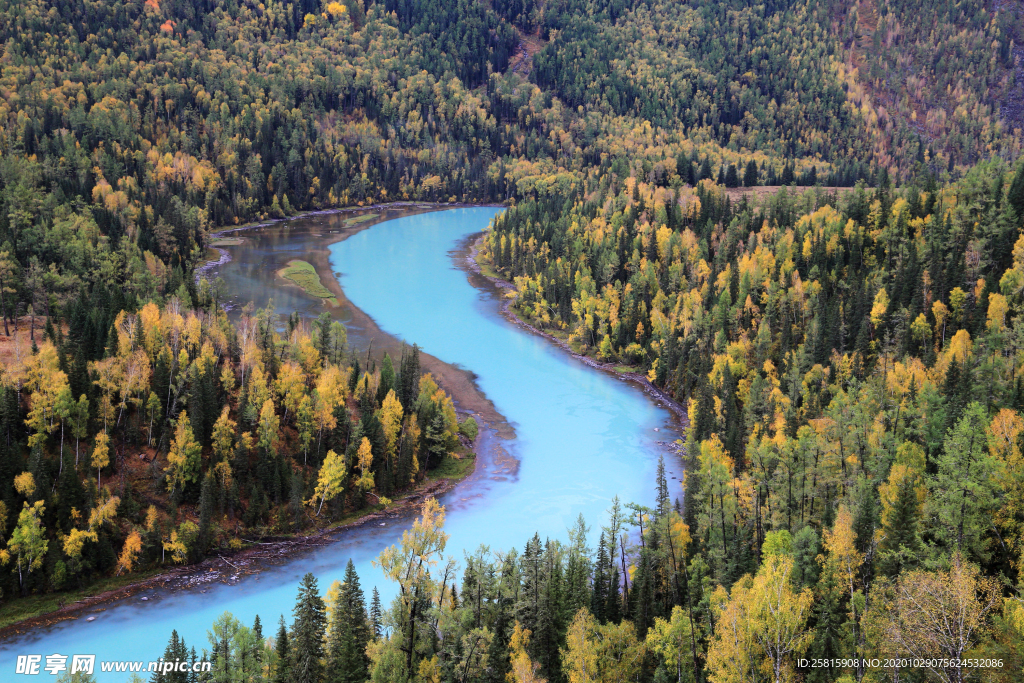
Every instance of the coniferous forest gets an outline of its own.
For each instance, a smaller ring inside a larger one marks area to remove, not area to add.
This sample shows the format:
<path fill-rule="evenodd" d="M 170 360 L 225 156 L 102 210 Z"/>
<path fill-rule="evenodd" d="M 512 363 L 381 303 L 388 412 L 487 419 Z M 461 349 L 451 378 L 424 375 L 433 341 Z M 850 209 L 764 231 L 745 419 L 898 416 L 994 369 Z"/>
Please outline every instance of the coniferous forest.
<path fill-rule="evenodd" d="M 686 414 L 673 454 L 686 468 L 680 487 L 658 465 L 653 506 L 609 499 L 604 519 L 580 519 L 558 539 L 525 534 L 519 545 L 452 556 L 443 505 L 427 496 L 413 525 L 375 560 L 390 585 L 362 584 L 353 564 L 330 586 L 308 573 L 298 587 L 294 612 L 243 623 L 227 612 L 198 640 L 171 633 L 164 659 L 213 662 L 211 673 L 160 672 L 153 682 L 394 683 L 829 683 L 1017 681 L 1024 667 L 1024 15 L 1020 1 L 728 0 L 0 0 L 0 629 L 51 613 L 71 600 L 273 539 L 296 539 L 363 516 L 468 466 L 481 424 L 459 412 L 452 389 L 423 369 L 415 339 L 394 357 L 360 348 L 329 312 L 310 319 L 249 305 L 228 315 L 226 286 L 202 273 L 216 230 L 325 210 L 406 202 L 500 204 L 507 207 L 477 243 L 481 272 L 507 285 L 513 315 L 595 364 L 640 378 Z"/>

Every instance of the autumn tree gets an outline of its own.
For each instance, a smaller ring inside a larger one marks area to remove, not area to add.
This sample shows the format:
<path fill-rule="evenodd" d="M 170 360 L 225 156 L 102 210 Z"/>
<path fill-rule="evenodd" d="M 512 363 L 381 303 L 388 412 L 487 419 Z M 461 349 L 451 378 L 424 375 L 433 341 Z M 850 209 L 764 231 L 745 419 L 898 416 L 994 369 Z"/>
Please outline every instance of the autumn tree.
<path fill-rule="evenodd" d="M 734 585 L 727 597 L 723 591 L 716 592 L 715 603 L 718 614 L 715 632 L 708 650 L 708 669 L 714 683 L 743 682 L 760 670 L 767 672 L 774 683 L 795 681 L 794 658 L 804 652 L 811 642 L 812 632 L 806 628 L 813 596 L 809 588 L 797 593 L 790 582 L 794 563 L 791 557 L 774 554 L 767 557 L 755 577 L 746 576 Z"/>
<path fill-rule="evenodd" d="M 969 563 L 961 553 L 955 552 L 950 559 L 949 569 L 933 572 L 917 570 L 902 574 L 893 588 L 891 598 L 877 603 L 872 618 L 877 623 L 886 648 L 891 656 L 923 660 L 922 666 L 933 676 L 944 683 L 960 683 L 974 677 L 975 671 L 960 664 L 988 629 L 988 619 L 999 604 L 1001 592 L 997 579 L 983 576 L 977 566 Z"/>
<path fill-rule="evenodd" d="M 184 491 L 185 487 L 198 481 L 200 472 L 200 458 L 202 447 L 196 439 L 191 426 L 187 412 L 182 411 L 179 415 L 175 429 L 175 435 L 167 456 L 168 464 L 164 471 L 168 473 L 168 491 Z"/>
<path fill-rule="evenodd" d="M 317 505 L 316 516 L 319 516 L 325 502 L 333 499 L 343 491 L 347 470 L 344 458 L 333 451 L 328 452 L 321 467 L 313 497 L 306 504 Z"/>
<path fill-rule="evenodd" d="M 110 440 L 108 435 L 104 432 L 99 432 L 95 439 L 91 459 L 91 465 L 97 469 L 97 486 L 100 487 L 101 476 L 101 472 L 103 468 L 109 465 L 109 448 Z"/>
<path fill-rule="evenodd" d="M 395 631 L 392 635 L 393 647 L 401 653 L 403 675 L 408 676 L 415 670 L 417 635 L 421 620 L 425 619 L 424 609 L 434 598 L 437 592 L 445 590 L 447 574 L 452 570 L 450 563 L 445 567 L 442 577 L 433 572 L 440 561 L 449 537 L 443 530 L 446 510 L 432 496 L 423 503 L 420 516 L 414 522 L 412 528 L 404 531 L 400 544 L 390 546 L 382 552 L 374 562 L 389 579 L 397 583 L 399 592 L 393 611 Z M 373 668 L 385 666 L 388 656 L 385 651 L 378 651 L 373 662 Z"/>
<path fill-rule="evenodd" d="M 41 569 L 49 543 L 45 536 L 42 518 L 45 508 L 43 501 L 36 501 L 32 506 L 25 502 L 15 528 L 8 542 L 8 551 L 14 556 L 19 578 L 19 582 L 24 595 L 26 589 L 24 574 Z"/>

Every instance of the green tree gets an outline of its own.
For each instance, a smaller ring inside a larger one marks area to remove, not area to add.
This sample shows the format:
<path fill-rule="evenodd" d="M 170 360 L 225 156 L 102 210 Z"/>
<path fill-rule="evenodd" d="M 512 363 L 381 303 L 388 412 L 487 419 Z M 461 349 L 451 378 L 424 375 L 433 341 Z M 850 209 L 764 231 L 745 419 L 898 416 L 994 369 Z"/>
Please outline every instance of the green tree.
<path fill-rule="evenodd" d="M 26 590 L 24 575 L 42 568 L 42 564 L 49 546 L 42 520 L 45 507 L 42 501 L 36 501 L 32 506 L 25 502 L 16 526 L 8 543 L 8 549 L 16 559 L 16 567 L 18 572 L 20 584 L 23 594 Z"/>
<path fill-rule="evenodd" d="M 937 464 L 937 472 L 930 485 L 929 511 L 934 520 L 933 532 L 942 544 L 946 552 L 958 551 L 982 560 L 988 559 L 987 533 L 990 528 L 995 494 L 993 479 L 996 463 L 987 448 L 986 429 L 987 421 L 984 407 L 976 402 L 968 405 L 960 419 L 947 436 Z"/>
<path fill-rule="evenodd" d="M 353 563 L 349 560 L 346 567 L 344 580 L 340 586 L 334 604 L 330 610 L 331 616 L 327 636 L 328 657 L 327 662 L 327 683 L 361 683 L 367 679 L 369 660 L 366 655 L 366 648 L 372 635 L 366 611 L 365 599 Z"/>
<path fill-rule="evenodd" d="M 275 654 L 276 666 L 273 672 L 273 683 L 291 683 L 291 655 L 289 647 L 289 638 L 283 615 L 280 617 L 279 628 L 275 640 Z"/>
<path fill-rule="evenodd" d="M 324 655 L 324 639 L 326 624 L 326 609 L 325 604 L 318 591 L 317 580 L 313 574 L 307 573 L 301 581 L 294 611 L 295 618 L 288 643 L 290 650 L 290 668 L 291 680 L 295 683 L 320 683 L 324 677 L 323 659 Z"/>
<path fill-rule="evenodd" d="M 753 187 L 758 185 L 758 169 L 755 160 L 751 159 L 747 164 L 744 174 L 743 183 L 745 187 Z"/>

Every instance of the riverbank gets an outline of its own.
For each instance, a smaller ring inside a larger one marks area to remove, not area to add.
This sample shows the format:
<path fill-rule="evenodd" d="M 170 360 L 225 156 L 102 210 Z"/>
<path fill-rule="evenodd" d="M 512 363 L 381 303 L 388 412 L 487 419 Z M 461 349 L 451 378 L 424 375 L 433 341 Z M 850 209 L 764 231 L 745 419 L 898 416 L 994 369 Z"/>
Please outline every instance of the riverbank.
<path fill-rule="evenodd" d="M 652 397 L 663 407 L 671 412 L 678 419 L 680 430 L 685 431 L 689 425 L 687 409 L 662 390 L 652 384 L 643 373 L 622 370 L 620 365 L 613 363 L 605 363 L 576 351 L 564 340 L 549 332 L 540 329 L 521 318 L 513 308 L 513 299 L 504 296 L 501 306 L 501 313 L 511 322 L 521 328 L 549 340 L 574 358 L 593 368 L 607 372 L 623 380 L 636 384 Z M 486 235 L 482 234 L 471 238 L 463 247 L 458 257 L 463 263 L 464 268 L 486 280 L 503 293 L 516 291 L 514 285 L 496 274 L 478 261 L 480 246 Z"/>
<path fill-rule="evenodd" d="M 4 612 L 20 607 L 20 601 L 4 606 L 0 611 L 0 641 L 60 622 L 85 618 L 105 610 L 105 605 L 146 593 L 141 600 L 157 599 L 160 593 L 181 590 L 206 590 L 201 587 L 212 582 L 233 583 L 305 552 L 334 542 L 336 535 L 384 519 L 415 515 L 427 498 L 443 496 L 473 472 L 471 468 L 452 468 L 448 471 L 455 476 L 424 479 L 424 483 L 410 491 L 386 508 L 367 511 L 357 511 L 330 526 L 303 534 L 249 542 L 248 546 L 236 551 L 222 550 L 196 564 L 146 572 L 142 577 L 109 577 L 93 586 L 70 594 L 69 598 L 80 597 L 72 602 L 64 602 L 59 594 L 41 595 L 40 607 L 60 601 L 64 603 L 54 610 L 33 614 L 31 609 L 18 608 L 16 620 L 5 624 Z"/>

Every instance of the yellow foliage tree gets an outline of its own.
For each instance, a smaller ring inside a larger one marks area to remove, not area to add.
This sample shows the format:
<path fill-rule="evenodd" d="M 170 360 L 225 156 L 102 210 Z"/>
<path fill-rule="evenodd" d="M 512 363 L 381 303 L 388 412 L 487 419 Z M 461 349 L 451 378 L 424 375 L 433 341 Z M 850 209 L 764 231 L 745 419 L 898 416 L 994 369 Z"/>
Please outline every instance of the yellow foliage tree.
<path fill-rule="evenodd" d="M 104 432 L 100 432 L 96 437 L 91 458 L 91 463 L 93 467 L 97 468 L 97 487 L 101 488 L 101 470 L 109 464 L 109 436 Z"/>
<path fill-rule="evenodd" d="M 511 669 L 506 675 L 506 683 L 546 683 L 546 680 L 538 675 L 539 663 L 532 661 L 527 651 L 531 631 L 523 628 L 520 622 L 516 620 L 509 644 Z"/>
<path fill-rule="evenodd" d="M 175 487 L 182 489 L 187 485 L 198 480 L 200 467 L 201 446 L 196 439 L 192 430 L 187 412 L 183 410 L 179 416 L 175 430 L 175 436 L 168 453 L 168 466 L 164 471 L 169 473 L 168 482 L 168 490 L 173 491 Z"/>
<path fill-rule="evenodd" d="M 389 390 L 380 409 L 380 420 L 384 433 L 387 451 L 388 462 L 393 466 L 396 458 L 397 445 L 403 417 L 403 408 L 396 395 L 394 390 Z"/>
<path fill-rule="evenodd" d="M 371 443 L 367 437 L 363 437 L 360 443 L 357 456 L 358 464 L 360 471 L 360 476 L 355 482 L 357 487 L 364 491 L 368 491 L 374 487 L 374 476 L 372 470 L 372 466 L 373 456 Z"/>
<path fill-rule="evenodd" d="M 142 546 L 141 538 L 137 530 L 133 529 L 126 539 L 120 557 L 119 555 L 117 574 L 118 575 L 123 571 L 131 573 L 136 561 L 138 554 L 141 550 Z"/>
<path fill-rule="evenodd" d="M 888 601 L 879 598 L 873 607 L 870 620 L 878 629 L 887 656 L 918 659 L 931 676 L 943 683 L 960 683 L 970 677 L 971 669 L 961 664 L 986 630 L 988 615 L 1000 604 L 1001 588 L 997 579 L 984 576 L 957 551 L 953 556 L 948 570 L 938 572 L 910 571 L 901 575 Z"/>
<path fill-rule="evenodd" d="M 799 593 L 792 588 L 793 559 L 785 555 L 774 554 L 767 557 L 755 577 L 745 576 L 733 586 L 731 593 L 726 595 L 724 589 L 716 590 L 713 600 L 718 617 L 708 652 L 707 663 L 712 683 L 739 683 L 750 680 L 763 680 L 758 672 L 764 672 L 773 683 L 788 683 L 796 680 L 792 660 L 810 645 L 813 634 L 806 626 L 814 596 L 808 588 Z"/>
<path fill-rule="evenodd" d="M 14 481 L 15 488 L 18 493 L 27 498 L 31 497 L 34 493 L 36 488 L 34 477 L 31 472 L 23 472 L 20 474 L 15 476 Z"/>
<path fill-rule="evenodd" d="M 638 639 L 632 622 L 610 623 L 602 625 L 586 608 L 580 608 L 569 627 L 566 637 L 566 648 L 561 650 L 563 668 L 570 683 L 624 683 L 635 679 L 641 670 L 646 650 L 646 644 Z"/>
<path fill-rule="evenodd" d="M 347 474 L 347 470 L 344 458 L 331 449 L 327 454 L 321 467 L 316 488 L 313 496 L 306 504 L 315 504 L 318 498 L 319 502 L 317 507 L 316 516 L 320 514 L 324 503 L 334 498 L 343 491 L 345 478 Z"/>

